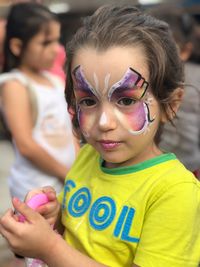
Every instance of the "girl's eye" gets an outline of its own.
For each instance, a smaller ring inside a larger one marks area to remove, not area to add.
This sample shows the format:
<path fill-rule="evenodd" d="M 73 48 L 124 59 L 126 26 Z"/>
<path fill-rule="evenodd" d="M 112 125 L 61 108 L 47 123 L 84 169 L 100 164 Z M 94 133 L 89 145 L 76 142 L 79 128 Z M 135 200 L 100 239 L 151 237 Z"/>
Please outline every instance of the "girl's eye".
<path fill-rule="evenodd" d="M 117 103 L 121 106 L 129 106 L 136 103 L 136 102 L 137 101 L 132 98 L 124 97 L 120 99 Z"/>
<path fill-rule="evenodd" d="M 87 107 L 91 107 L 95 105 L 96 105 L 96 101 L 95 100 L 90 98 L 88 98 L 81 100 L 79 103 L 79 105 Z"/>

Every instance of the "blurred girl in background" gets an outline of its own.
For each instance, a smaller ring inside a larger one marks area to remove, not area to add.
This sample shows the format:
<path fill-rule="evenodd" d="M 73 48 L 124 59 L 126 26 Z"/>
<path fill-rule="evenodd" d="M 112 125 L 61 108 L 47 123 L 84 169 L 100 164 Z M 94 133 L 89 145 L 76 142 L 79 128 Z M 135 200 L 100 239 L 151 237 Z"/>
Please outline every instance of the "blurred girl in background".
<path fill-rule="evenodd" d="M 63 82 L 58 77 L 44 70 L 51 68 L 59 51 L 60 24 L 56 16 L 45 7 L 39 4 L 33 3 L 20 3 L 11 7 L 7 20 L 5 44 L 4 51 L 5 59 L 3 67 L 4 74 L 0 75 L 2 105 L 3 113 L 6 123 L 11 133 L 16 154 L 16 158 L 10 172 L 9 181 L 9 186 L 11 195 L 23 200 L 26 192 L 33 188 L 40 186 L 52 185 L 58 193 L 62 187 L 64 179 L 75 158 L 76 151 L 75 146 L 76 141 L 73 136 L 70 117 L 67 111 L 67 105 L 64 98 L 64 87 Z"/>

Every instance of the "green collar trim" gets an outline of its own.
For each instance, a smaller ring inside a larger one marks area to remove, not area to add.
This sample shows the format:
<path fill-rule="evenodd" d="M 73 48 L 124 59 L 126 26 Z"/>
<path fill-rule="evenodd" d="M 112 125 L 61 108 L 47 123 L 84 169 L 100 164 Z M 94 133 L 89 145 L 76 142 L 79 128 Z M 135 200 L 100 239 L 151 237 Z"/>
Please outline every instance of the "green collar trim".
<path fill-rule="evenodd" d="M 103 163 L 104 161 L 101 157 L 100 160 L 100 169 L 105 173 L 113 175 L 119 175 L 128 174 L 140 171 L 156 165 L 167 161 L 176 159 L 176 158 L 175 154 L 171 153 L 166 153 L 158 156 L 137 164 L 135 165 L 123 167 L 115 168 L 109 168 L 103 167 Z"/>

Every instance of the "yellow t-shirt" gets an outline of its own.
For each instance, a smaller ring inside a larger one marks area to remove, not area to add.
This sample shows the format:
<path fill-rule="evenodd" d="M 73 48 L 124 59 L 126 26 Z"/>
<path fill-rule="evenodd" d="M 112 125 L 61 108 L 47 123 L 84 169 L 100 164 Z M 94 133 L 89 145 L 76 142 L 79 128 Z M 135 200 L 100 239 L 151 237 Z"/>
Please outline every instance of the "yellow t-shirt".
<path fill-rule="evenodd" d="M 67 176 L 63 190 L 58 199 L 62 204 L 62 222 L 65 227 L 64 238 L 69 244 L 98 262 L 114 267 L 130 267 L 134 263 L 142 267 L 197 267 L 200 260 L 200 183 L 176 158 L 174 154 L 164 154 L 136 165 L 128 167 L 110 169 L 102 167 L 102 161 L 98 153 L 89 145 L 85 145 L 80 151 L 78 159 Z"/>

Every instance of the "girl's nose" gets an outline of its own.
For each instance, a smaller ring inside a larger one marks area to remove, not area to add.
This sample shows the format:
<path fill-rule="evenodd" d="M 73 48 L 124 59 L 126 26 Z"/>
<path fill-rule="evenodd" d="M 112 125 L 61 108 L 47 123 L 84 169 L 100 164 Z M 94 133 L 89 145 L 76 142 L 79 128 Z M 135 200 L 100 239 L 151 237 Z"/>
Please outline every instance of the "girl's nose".
<path fill-rule="evenodd" d="M 108 108 L 104 108 L 101 113 L 99 119 L 98 123 L 100 130 L 105 131 L 107 131 L 115 129 L 117 125 L 116 117 L 114 113 L 114 112 L 111 107 L 106 107 Z"/>

